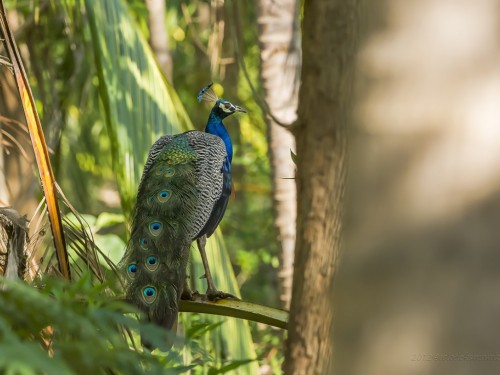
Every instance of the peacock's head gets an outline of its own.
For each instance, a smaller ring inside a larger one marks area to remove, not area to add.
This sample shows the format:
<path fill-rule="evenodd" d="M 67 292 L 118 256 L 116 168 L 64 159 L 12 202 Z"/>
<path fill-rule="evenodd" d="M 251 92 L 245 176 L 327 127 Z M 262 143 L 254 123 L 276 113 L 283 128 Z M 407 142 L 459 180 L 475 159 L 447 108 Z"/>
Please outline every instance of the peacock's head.
<path fill-rule="evenodd" d="M 247 112 L 243 108 L 233 104 L 227 100 L 223 99 L 218 99 L 215 104 L 212 110 L 213 112 L 214 110 L 216 114 L 222 118 L 224 118 L 236 112 L 241 112 L 245 113 Z"/>
<path fill-rule="evenodd" d="M 221 98 L 219 99 L 216 93 L 212 90 L 213 83 L 212 83 L 202 89 L 198 95 L 198 102 L 204 101 L 211 102 L 216 102 L 212 110 L 213 113 L 222 119 L 236 112 L 241 112 L 246 113 L 246 110 L 239 106 L 233 104 L 227 100 Z"/>

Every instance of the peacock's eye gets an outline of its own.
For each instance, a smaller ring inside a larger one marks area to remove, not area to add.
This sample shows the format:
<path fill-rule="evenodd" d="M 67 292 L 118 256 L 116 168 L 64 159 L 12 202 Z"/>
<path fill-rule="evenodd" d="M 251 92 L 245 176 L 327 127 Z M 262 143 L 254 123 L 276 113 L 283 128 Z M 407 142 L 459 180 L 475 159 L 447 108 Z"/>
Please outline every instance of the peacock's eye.
<path fill-rule="evenodd" d="M 158 268 L 159 264 L 159 263 L 156 257 L 152 256 L 151 256 L 146 259 L 146 268 L 151 271 L 155 271 Z"/>
<path fill-rule="evenodd" d="M 137 265 L 134 263 L 132 263 L 128 265 L 127 270 L 127 274 L 131 279 L 135 278 L 135 275 L 137 271 Z"/>
<path fill-rule="evenodd" d="M 160 222 L 156 221 L 150 224 L 149 229 L 152 235 L 156 237 L 157 236 L 161 233 L 162 225 Z"/>
<path fill-rule="evenodd" d="M 148 242 L 147 238 L 143 237 L 139 240 L 139 242 L 141 249 L 146 250 L 148 250 Z"/>
<path fill-rule="evenodd" d="M 175 172 L 174 168 L 170 168 L 172 167 L 168 168 L 164 171 L 165 173 L 165 177 L 172 177 L 175 173 Z"/>
<path fill-rule="evenodd" d="M 143 289 L 143 297 L 145 302 L 149 304 L 153 303 L 156 299 L 157 295 L 156 290 L 154 287 L 148 286 L 144 288 Z"/>
<path fill-rule="evenodd" d="M 231 105 L 229 103 L 225 103 L 224 105 L 226 109 L 229 109 Z"/>
<path fill-rule="evenodd" d="M 132 273 L 133 273 L 137 272 L 137 268 L 136 264 L 130 264 L 128 267 L 128 271 Z"/>
<path fill-rule="evenodd" d="M 166 202 L 170 199 L 171 195 L 170 191 L 166 190 L 162 190 L 164 191 L 159 192 L 157 197 L 159 202 L 161 203 L 165 203 Z"/>

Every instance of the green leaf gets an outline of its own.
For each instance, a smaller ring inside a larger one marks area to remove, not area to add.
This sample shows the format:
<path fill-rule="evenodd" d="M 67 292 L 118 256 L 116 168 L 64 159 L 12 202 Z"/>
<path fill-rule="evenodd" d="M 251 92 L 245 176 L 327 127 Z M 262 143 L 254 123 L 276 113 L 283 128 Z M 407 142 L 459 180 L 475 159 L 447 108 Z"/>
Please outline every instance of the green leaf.
<path fill-rule="evenodd" d="M 204 334 L 213 330 L 220 326 L 225 322 L 223 321 L 218 321 L 220 322 L 210 323 L 212 324 L 206 323 L 201 323 L 191 324 L 191 326 L 187 329 L 186 333 L 186 337 L 191 339 L 194 338 L 199 337 Z"/>
<path fill-rule="evenodd" d="M 248 359 L 244 360 L 241 360 L 233 361 L 228 364 L 223 366 L 218 369 L 211 368 L 208 372 L 208 375 L 214 375 L 226 373 L 230 371 L 234 370 L 240 367 L 240 366 L 248 364 L 257 360 L 258 359 Z"/>
<path fill-rule="evenodd" d="M 64 218 L 67 220 L 68 224 L 72 225 L 76 228 L 82 229 L 82 225 L 80 221 L 74 213 L 70 212 L 70 213 L 66 214 Z M 80 219 L 83 219 L 89 226 L 93 226 L 96 222 L 96 218 L 94 216 L 86 214 L 80 214 Z"/>
<path fill-rule="evenodd" d="M 124 250 L 126 246 L 125 242 L 117 235 L 110 233 L 112 234 L 100 235 L 95 235 L 95 241 L 96 245 L 100 248 L 104 255 L 106 255 L 114 264 L 118 264 L 118 263 L 123 255 Z M 106 264 L 104 261 L 103 263 L 105 266 Z"/>
<path fill-rule="evenodd" d="M 47 353 L 43 352 L 39 346 L 33 343 L 8 342 L 10 343 L 0 344 L 0 370 L 5 370 L 1 373 L 22 374 L 37 374 L 41 371 L 48 374 L 75 374 L 75 372 L 69 369 L 69 367 L 61 361 L 55 361 L 50 358 Z M 25 360 L 29 357 L 29 361 Z"/>
<path fill-rule="evenodd" d="M 125 219 L 123 214 L 118 214 L 106 212 L 102 212 L 97 218 L 94 225 L 94 231 L 96 232 L 100 230 L 101 229 L 113 226 L 117 224 L 124 223 Z"/>

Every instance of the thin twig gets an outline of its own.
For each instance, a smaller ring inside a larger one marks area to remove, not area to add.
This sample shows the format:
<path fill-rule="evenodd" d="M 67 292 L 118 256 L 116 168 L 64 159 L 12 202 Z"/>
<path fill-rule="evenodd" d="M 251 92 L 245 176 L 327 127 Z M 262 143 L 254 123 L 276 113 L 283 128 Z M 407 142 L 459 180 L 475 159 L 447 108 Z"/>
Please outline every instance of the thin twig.
<path fill-rule="evenodd" d="M 9 59 L 8 58 L 1 55 L 0 56 L 0 64 L 3 65 L 4 65 L 11 68 L 13 66 Z"/>
<path fill-rule="evenodd" d="M 30 159 L 20 143 L 13 135 L 6 131 L 2 129 L 0 129 L 0 133 L 4 136 L 10 139 L 18 148 L 21 153 L 22 156 L 24 157 L 26 161 L 30 162 Z"/>

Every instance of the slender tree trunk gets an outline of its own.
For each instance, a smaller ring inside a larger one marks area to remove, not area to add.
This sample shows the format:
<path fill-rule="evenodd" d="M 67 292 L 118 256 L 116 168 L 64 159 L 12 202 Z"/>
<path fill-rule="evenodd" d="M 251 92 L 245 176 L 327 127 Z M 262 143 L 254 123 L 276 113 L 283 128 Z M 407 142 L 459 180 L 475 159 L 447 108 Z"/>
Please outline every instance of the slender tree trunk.
<path fill-rule="evenodd" d="M 211 72 L 212 76 L 223 76 L 221 69 L 220 71 L 222 56 L 222 46 L 224 39 L 225 29 L 224 6 L 224 0 L 211 0 L 210 15 L 211 28 L 212 28 L 208 42 L 208 55 L 210 60 Z"/>
<path fill-rule="evenodd" d="M 261 77 L 265 94 L 265 99 L 272 115 L 282 123 L 291 125 L 296 119 L 296 113 L 298 97 L 298 78 L 300 70 L 300 45 L 298 21 L 298 4 L 296 0 L 258 0 L 258 10 L 259 36 L 261 64 Z M 267 118 L 270 159 L 271 163 L 273 192 L 273 200 L 275 215 L 275 225 L 277 229 L 281 248 L 279 277 L 281 290 L 280 298 L 283 307 L 288 309 L 290 304 L 292 284 L 295 241 L 296 211 L 296 187 L 293 178 L 295 174 L 295 166 L 291 158 L 290 151 L 295 151 L 295 140 L 293 134 L 287 129 L 275 123 L 273 119 Z"/>
<path fill-rule="evenodd" d="M 172 58 L 169 50 L 167 29 L 166 28 L 166 7 L 165 0 L 146 0 L 146 5 L 148 9 L 149 13 L 150 44 L 158 61 L 158 63 L 168 82 L 173 84 L 173 67 Z"/>
<path fill-rule="evenodd" d="M 346 165 L 346 131 L 351 105 L 352 68 L 354 64 L 355 54 L 357 0 L 307 0 L 304 5 L 302 82 L 299 97 L 298 121 L 295 133 L 297 141 L 298 169 L 297 179 L 298 209 L 297 239 L 291 310 L 285 365 L 285 374 L 327 374 L 333 352 L 333 347 L 331 331 L 333 318 L 332 305 L 332 284 L 335 268 L 335 261 L 340 250 L 341 232 Z"/>

